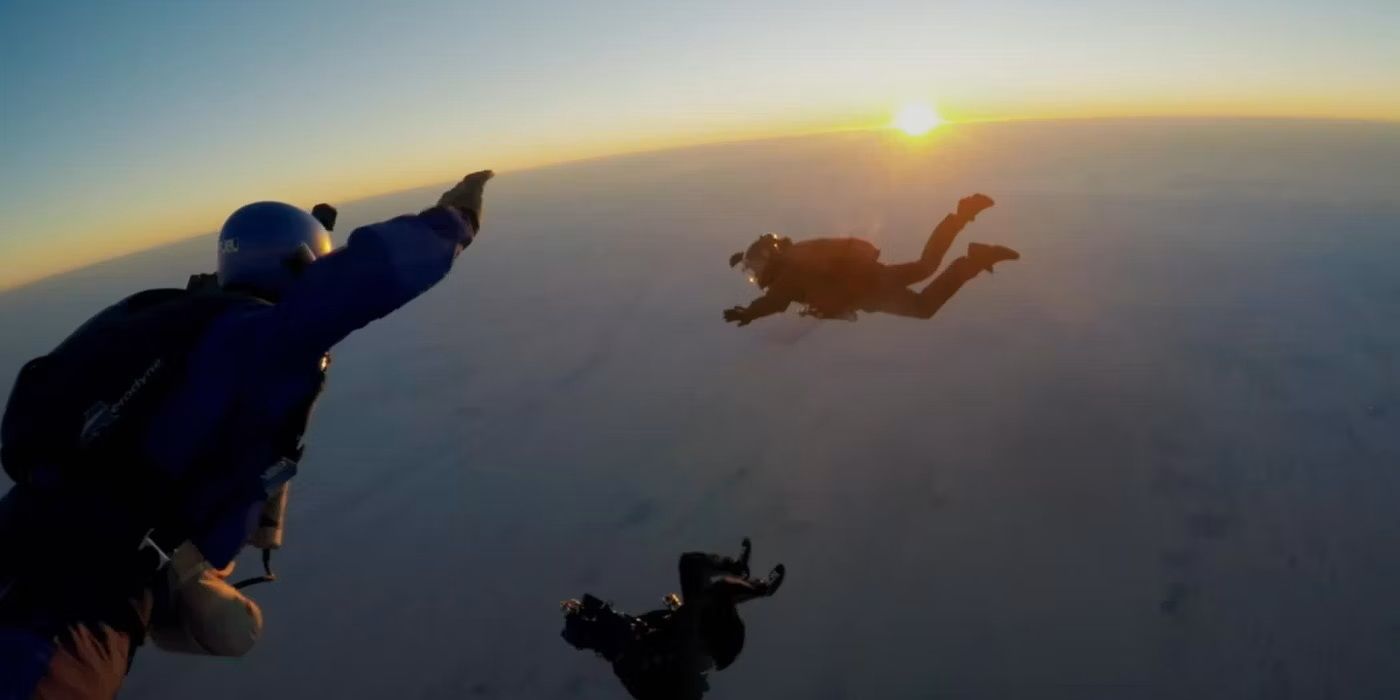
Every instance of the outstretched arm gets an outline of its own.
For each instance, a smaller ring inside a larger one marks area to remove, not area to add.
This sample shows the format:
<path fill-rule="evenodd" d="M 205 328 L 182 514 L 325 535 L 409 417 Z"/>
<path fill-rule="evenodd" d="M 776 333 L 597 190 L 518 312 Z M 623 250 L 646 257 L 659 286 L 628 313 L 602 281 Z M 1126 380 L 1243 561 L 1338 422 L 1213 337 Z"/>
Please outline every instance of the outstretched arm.
<path fill-rule="evenodd" d="M 738 306 L 725 310 L 724 315 L 725 322 L 737 322 L 737 326 L 744 326 L 759 318 L 783 312 L 793 303 L 793 299 L 785 294 L 777 293 L 770 290 L 770 292 L 754 300 L 747 306 Z"/>
<path fill-rule="evenodd" d="M 470 175 L 440 199 L 439 205 L 418 214 L 402 216 L 352 231 L 346 245 L 308 266 L 296 285 L 268 313 L 283 352 L 304 356 L 319 356 L 352 332 L 388 314 L 430 289 L 446 276 L 459 253 L 472 242 L 480 223 L 482 189 L 493 173 L 484 171 Z"/>

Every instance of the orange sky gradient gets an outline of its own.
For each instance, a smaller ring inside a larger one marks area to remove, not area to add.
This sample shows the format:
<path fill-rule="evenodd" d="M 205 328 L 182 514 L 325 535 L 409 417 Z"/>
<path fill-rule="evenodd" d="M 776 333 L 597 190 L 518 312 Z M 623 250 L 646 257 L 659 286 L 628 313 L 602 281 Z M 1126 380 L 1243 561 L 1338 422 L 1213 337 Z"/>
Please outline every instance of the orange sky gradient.
<path fill-rule="evenodd" d="M 1089 4 L 1072 8 L 1020 2 L 994 9 L 954 2 L 880 1 L 867 6 L 818 8 L 805 3 L 721 3 L 705 8 L 564 7 L 547 14 L 510 9 L 485 20 L 460 3 L 427 3 L 330 13 L 296 7 L 270 26 L 264 11 L 239 5 L 74 13 L 46 6 L 0 8 L 0 64 L 20 69 L 0 83 L 0 232 L 0 290 L 136 250 L 216 230 L 228 212 L 249 201 L 339 202 L 451 180 L 486 166 L 503 173 L 586 158 L 715 142 L 887 126 L 901 104 L 934 104 L 950 130 L 977 121 L 1127 117 L 1260 117 L 1400 121 L 1400 44 L 1384 26 L 1396 17 L 1389 3 L 1368 3 L 1342 12 L 1330 6 L 1226 7 L 1191 1 L 1176 7 Z M 313 29 L 339 38 L 310 46 L 282 40 Z M 190 27 L 209 29 L 176 45 Z"/>

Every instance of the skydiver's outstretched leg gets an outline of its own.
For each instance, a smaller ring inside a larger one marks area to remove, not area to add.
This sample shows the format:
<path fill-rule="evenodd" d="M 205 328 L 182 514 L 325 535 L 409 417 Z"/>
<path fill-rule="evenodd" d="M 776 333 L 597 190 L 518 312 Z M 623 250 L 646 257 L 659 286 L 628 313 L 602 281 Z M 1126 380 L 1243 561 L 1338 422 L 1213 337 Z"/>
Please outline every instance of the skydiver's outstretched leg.
<path fill-rule="evenodd" d="M 947 215 L 931 233 L 918 260 L 914 262 L 885 266 L 885 280 L 892 286 L 907 287 L 931 276 L 937 271 L 958 234 L 979 213 L 995 203 L 986 195 L 976 194 L 960 200 L 957 212 Z"/>
<path fill-rule="evenodd" d="M 864 310 L 876 311 L 917 318 L 931 319 L 961 287 L 983 271 L 991 272 L 995 263 L 1019 259 L 1019 254 L 1009 248 L 974 243 L 969 245 L 968 255 L 957 259 L 922 290 L 917 293 L 903 287 L 887 287 L 879 299 Z"/>
<path fill-rule="evenodd" d="M 741 543 L 741 554 L 737 561 L 739 568 L 738 574 L 746 577 L 749 576 L 749 563 L 752 552 L 752 544 L 750 538 L 744 537 Z"/>
<path fill-rule="evenodd" d="M 699 552 L 689 552 L 681 556 L 679 565 L 683 602 L 689 602 L 702 596 L 718 594 L 736 603 L 772 594 L 781 583 L 785 568 L 779 565 L 766 580 L 756 580 L 749 578 L 749 560 L 751 553 L 751 541 L 745 537 L 741 555 L 736 559 L 721 555 Z"/>
<path fill-rule="evenodd" d="M 757 598 L 773 596 L 785 579 L 785 565 L 777 564 L 767 578 L 761 580 L 727 575 L 712 580 L 705 594 L 710 597 L 722 600 L 735 605 Z"/>
<path fill-rule="evenodd" d="M 683 603 L 699 597 L 711 583 L 715 579 L 720 576 L 746 576 L 747 570 L 739 561 L 723 555 L 699 552 L 688 552 L 681 556 L 679 562 L 679 573 L 681 584 Z"/>

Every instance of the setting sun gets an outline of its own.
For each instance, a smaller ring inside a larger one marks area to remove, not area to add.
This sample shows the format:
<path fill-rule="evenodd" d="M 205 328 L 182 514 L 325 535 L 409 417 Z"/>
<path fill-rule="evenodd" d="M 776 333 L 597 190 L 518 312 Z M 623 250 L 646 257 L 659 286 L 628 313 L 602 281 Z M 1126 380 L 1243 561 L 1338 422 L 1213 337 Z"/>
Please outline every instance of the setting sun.
<path fill-rule="evenodd" d="M 921 103 L 905 105 L 896 114 L 893 121 L 893 126 L 912 136 L 921 136 L 945 122 L 931 105 Z"/>

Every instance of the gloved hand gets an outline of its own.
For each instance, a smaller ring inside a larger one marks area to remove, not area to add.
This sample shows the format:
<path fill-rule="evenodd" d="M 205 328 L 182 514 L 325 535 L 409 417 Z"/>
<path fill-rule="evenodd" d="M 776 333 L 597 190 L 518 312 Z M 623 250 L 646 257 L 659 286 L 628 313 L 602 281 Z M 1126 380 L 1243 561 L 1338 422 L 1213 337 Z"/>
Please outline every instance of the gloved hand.
<path fill-rule="evenodd" d="M 158 594 L 149 635 L 155 645 L 166 651 L 216 656 L 235 657 L 245 655 L 259 638 L 263 627 L 263 619 L 260 606 L 225 582 L 235 568 L 232 562 L 222 570 L 213 569 L 194 545 L 188 541 L 175 549 L 166 571 L 167 581 L 157 588 Z"/>
<path fill-rule="evenodd" d="M 337 210 L 332 206 L 326 203 L 319 203 L 312 208 L 311 213 L 314 218 L 328 231 L 333 231 L 335 226 L 338 214 Z"/>
<path fill-rule="evenodd" d="M 485 183 L 495 175 L 490 169 L 471 173 L 441 196 L 438 202 L 439 206 L 450 207 L 456 209 L 466 217 L 476 231 L 480 231 L 482 220 L 482 200 Z"/>
<path fill-rule="evenodd" d="M 991 198 L 983 194 L 978 193 L 961 199 L 958 204 L 957 215 L 968 221 L 974 220 L 976 215 L 988 208 L 992 207 L 995 203 Z"/>
<path fill-rule="evenodd" d="M 190 291 L 215 290 L 220 289 L 217 274 L 213 273 L 197 273 L 190 276 L 186 289 Z"/>
<path fill-rule="evenodd" d="M 752 320 L 747 312 L 746 308 L 742 306 L 735 306 L 723 311 L 723 317 L 726 322 L 736 322 L 739 327 L 747 326 Z"/>

